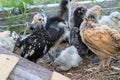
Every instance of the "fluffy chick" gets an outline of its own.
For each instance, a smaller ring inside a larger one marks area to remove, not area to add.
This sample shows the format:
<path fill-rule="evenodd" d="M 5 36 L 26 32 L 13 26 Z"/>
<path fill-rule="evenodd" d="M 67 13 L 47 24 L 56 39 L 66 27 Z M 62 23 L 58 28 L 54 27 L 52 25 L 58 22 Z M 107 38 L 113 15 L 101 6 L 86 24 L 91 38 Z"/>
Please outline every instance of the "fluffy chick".
<path fill-rule="evenodd" d="M 92 52 L 94 52 L 101 60 L 101 62 L 98 68 L 99 71 L 104 70 L 102 69 L 107 68 L 107 70 L 110 66 L 111 56 L 112 55 L 119 52 L 120 48 L 120 34 L 114 29 L 113 29 L 106 25 L 99 24 L 98 22 L 98 18 L 100 15 L 102 11 L 102 8 L 99 6 L 95 6 L 93 7 L 87 11 L 85 18 L 82 24 L 81 23 L 80 33 L 82 40 Z"/>
<path fill-rule="evenodd" d="M 74 23 L 74 27 L 71 29 L 70 36 L 70 45 L 73 45 L 77 48 L 78 52 L 81 56 L 85 56 L 88 52 L 88 48 L 87 47 L 82 41 L 80 36 L 79 35 L 79 31 L 80 33 L 79 28 L 82 22 L 84 17 L 87 10 L 84 6 L 78 6 L 75 10 L 73 14 L 74 15 L 73 19 Z"/>
<path fill-rule="evenodd" d="M 67 48 L 61 52 L 59 56 L 55 59 L 54 64 L 56 68 L 57 71 L 66 71 L 72 68 L 72 67 L 76 67 L 79 66 L 79 65 L 82 60 L 82 59 L 79 55 L 77 49 L 73 46 L 71 46 Z"/>
<path fill-rule="evenodd" d="M 119 28 L 120 14 L 119 12 L 115 11 L 116 12 L 112 12 L 109 16 L 103 16 L 99 21 L 100 24 L 103 24 L 115 29 L 119 30 L 120 32 Z"/>
<path fill-rule="evenodd" d="M 13 37 L 13 36 L 10 36 L 10 31 L 3 31 L 5 32 L 0 32 L 0 46 L 8 50 L 13 51 L 14 46 L 15 42 L 14 38 Z M 11 34 L 13 35 L 13 33 Z"/>
<path fill-rule="evenodd" d="M 9 37 L 10 35 L 10 31 L 3 31 L 5 32 L 0 32 L 0 37 Z"/>
<path fill-rule="evenodd" d="M 24 39 L 18 38 L 15 46 L 14 50 L 18 50 L 21 52 L 19 52 L 21 56 L 26 58 L 34 62 L 36 62 L 38 59 L 39 58 L 43 57 L 47 52 L 50 54 L 50 58 L 53 60 L 54 59 L 54 55 L 52 54 L 57 48 L 57 47 L 63 38 L 61 37 L 64 37 L 65 29 L 68 25 L 67 24 L 63 18 L 63 17 L 66 12 L 66 10 L 63 11 L 64 12 L 59 15 L 48 18 L 47 17 L 43 12 L 37 13 L 38 14 L 34 15 L 33 20 L 31 24 L 30 31 L 31 29 L 31 34 Z M 66 6 L 68 2 L 67 0 L 61 0 L 65 2 L 61 2 L 61 3 L 62 6 L 59 7 L 64 7 L 66 9 Z M 63 9 L 61 9 L 60 12 L 62 12 L 61 10 Z"/>

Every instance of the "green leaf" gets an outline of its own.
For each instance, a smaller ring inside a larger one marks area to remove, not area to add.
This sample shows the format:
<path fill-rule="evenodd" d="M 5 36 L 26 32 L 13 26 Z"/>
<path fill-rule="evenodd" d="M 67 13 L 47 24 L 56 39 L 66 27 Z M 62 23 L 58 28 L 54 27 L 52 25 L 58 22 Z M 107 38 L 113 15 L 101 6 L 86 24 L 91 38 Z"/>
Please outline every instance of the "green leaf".
<path fill-rule="evenodd" d="M 33 3 L 33 0 L 23 0 L 24 2 L 29 4 Z"/>
<path fill-rule="evenodd" d="M 6 30 L 10 30 L 11 28 L 11 26 L 9 25 L 4 29 Z"/>
<path fill-rule="evenodd" d="M 97 4 L 93 1 L 95 0 L 91 0 L 91 2 L 93 6 Z"/>
<path fill-rule="evenodd" d="M 118 4 L 118 7 L 120 7 L 120 1 Z"/>

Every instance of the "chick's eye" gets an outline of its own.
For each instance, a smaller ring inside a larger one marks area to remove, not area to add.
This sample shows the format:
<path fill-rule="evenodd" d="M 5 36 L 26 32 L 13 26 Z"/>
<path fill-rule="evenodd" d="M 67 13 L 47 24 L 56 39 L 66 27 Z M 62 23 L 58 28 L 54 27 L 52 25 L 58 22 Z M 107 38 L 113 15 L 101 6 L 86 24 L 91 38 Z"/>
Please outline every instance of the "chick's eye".
<path fill-rule="evenodd" d="M 56 65 L 56 67 L 59 67 L 59 65 Z"/>
<path fill-rule="evenodd" d="M 116 19 L 118 18 L 116 17 L 115 17 Z"/>
<path fill-rule="evenodd" d="M 38 20 L 41 21 L 41 18 Z"/>
<path fill-rule="evenodd" d="M 66 22 L 62 22 L 65 24 L 66 26 Z"/>

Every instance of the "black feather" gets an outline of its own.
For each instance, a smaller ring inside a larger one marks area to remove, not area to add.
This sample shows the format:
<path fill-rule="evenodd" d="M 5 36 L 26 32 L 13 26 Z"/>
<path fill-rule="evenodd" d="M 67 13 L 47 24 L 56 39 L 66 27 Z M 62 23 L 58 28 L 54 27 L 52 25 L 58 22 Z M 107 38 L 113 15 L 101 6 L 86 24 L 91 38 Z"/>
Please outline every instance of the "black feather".
<path fill-rule="evenodd" d="M 23 44 L 22 46 L 23 48 L 23 52 L 21 54 L 22 57 L 25 57 L 30 60 L 34 62 L 36 62 L 37 59 L 43 57 L 45 54 L 49 49 L 48 48 L 44 54 L 44 50 L 48 43 L 49 44 L 48 40 L 47 42 L 46 39 L 46 38 L 50 37 L 46 31 L 44 30 L 43 25 L 40 29 L 40 27 L 36 27 L 34 32 L 26 38 L 20 42 L 24 43 Z M 33 50 L 34 52 L 31 54 L 31 53 Z"/>
<path fill-rule="evenodd" d="M 70 45 L 74 45 L 77 49 L 79 54 L 81 55 L 79 56 L 84 56 L 88 53 L 88 49 L 86 45 L 82 42 L 81 37 L 79 35 L 79 31 L 80 33 L 79 28 L 75 27 L 74 26 L 71 30 L 70 37 Z"/>

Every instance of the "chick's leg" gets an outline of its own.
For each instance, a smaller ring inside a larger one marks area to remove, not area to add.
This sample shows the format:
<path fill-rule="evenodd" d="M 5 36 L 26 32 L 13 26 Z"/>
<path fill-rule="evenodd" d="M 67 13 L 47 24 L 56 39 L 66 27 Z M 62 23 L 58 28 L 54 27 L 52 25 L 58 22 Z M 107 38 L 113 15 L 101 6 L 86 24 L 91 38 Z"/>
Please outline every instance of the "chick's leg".
<path fill-rule="evenodd" d="M 110 65 L 111 57 L 109 57 L 105 59 L 105 62 L 104 67 L 107 69 L 111 68 L 110 67 Z"/>
<path fill-rule="evenodd" d="M 100 59 L 102 60 L 99 66 L 98 67 L 98 71 L 102 71 L 105 67 L 105 69 L 109 69 L 110 65 L 111 57 L 110 56 L 104 59 Z"/>
<path fill-rule="evenodd" d="M 98 67 L 98 71 L 101 71 L 105 68 L 103 66 L 105 62 L 105 60 L 102 60 L 99 65 Z"/>

